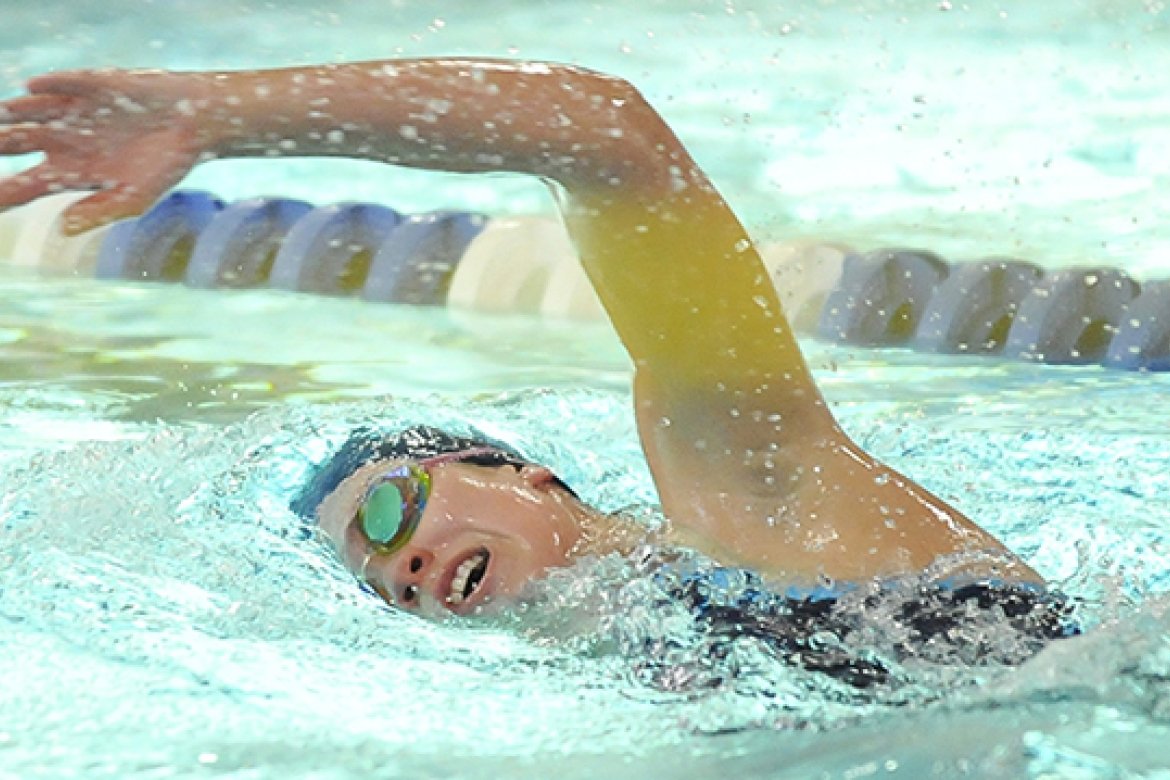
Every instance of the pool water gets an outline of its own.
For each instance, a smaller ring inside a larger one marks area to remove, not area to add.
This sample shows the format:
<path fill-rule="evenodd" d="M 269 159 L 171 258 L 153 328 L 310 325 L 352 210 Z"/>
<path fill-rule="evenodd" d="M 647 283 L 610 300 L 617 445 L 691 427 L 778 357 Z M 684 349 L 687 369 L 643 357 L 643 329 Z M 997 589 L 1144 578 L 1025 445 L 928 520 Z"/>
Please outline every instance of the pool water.
<path fill-rule="evenodd" d="M 223 293 L 43 276 L 0 267 L 0 777 L 871 777 L 1170 777 L 1170 437 L 1160 419 L 1167 377 L 804 344 L 828 400 L 858 442 L 977 518 L 1079 602 L 1084 636 L 1058 642 L 1019 668 L 973 667 L 954 657 L 902 668 L 898 686 L 866 694 L 782 663 L 750 642 L 713 661 L 649 578 L 623 561 L 596 560 L 554 577 L 526 615 L 435 624 L 392 611 L 359 588 L 324 544 L 286 509 L 310 462 L 357 424 L 479 426 L 552 466 L 600 507 L 653 516 L 654 494 L 633 433 L 626 358 L 609 327 L 400 307 L 265 291 Z M 454 51 L 568 59 L 626 75 L 645 89 L 761 235 L 823 235 L 867 246 L 914 243 L 948 254 L 1017 253 L 1049 265 L 1105 261 L 1154 279 L 1167 241 L 1157 186 L 1165 181 L 1166 18 L 1160 4 L 1071 3 L 1052 13 L 940 3 L 658 3 L 634 13 L 614 3 L 518 3 L 489 17 L 479 6 L 357 2 L 244 5 L 125 1 L 7 8 L 0 69 L 11 84 L 39 69 L 99 64 L 237 66 Z M 379 200 L 411 212 L 441 205 L 525 213 L 550 208 L 540 189 L 510 178 L 456 179 L 317 162 L 209 166 L 193 182 L 228 197 L 262 194 Z M 710 686 L 652 686 L 636 648 L 649 639 L 676 643 L 675 674 L 707 675 Z"/>
<path fill-rule="evenodd" d="M 1084 636 L 1059 643 L 1019 669 L 977 669 L 955 662 L 909 670 L 906 682 L 885 695 L 865 695 L 743 647 L 736 679 L 714 687 L 666 692 L 644 682 L 630 640 L 672 630 L 673 613 L 654 609 L 645 579 L 627 582 L 620 562 L 601 561 L 555 579 L 542 606 L 522 619 L 436 625 L 388 610 L 358 588 L 328 549 L 289 513 L 285 503 L 308 463 L 348 429 L 375 418 L 389 426 L 422 420 L 457 428 L 469 423 L 506 436 L 554 467 L 604 508 L 652 507 L 653 496 L 633 433 L 623 355 L 607 328 L 559 329 L 524 317 L 499 320 L 266 292 L 226 295 L 165 286 L 45 280 L 9 271 L 0 278 L 4 299 L 21 303 L 3 317 L 4 476 L 3 533 L 0 753 L 9 776 L 274 776 L 291 772 L 324 776 L 545 776 L 551 765 L 567 776 L 707 776 L 733 766 L 749 777 L 845 776 L 874 762 L 881 774 L 949 767 L 941 776 L 1048 776 L 1038 766 L 1071 772 L 1162 767 L 1170 691 L 1166 560 L 1170 447 L 1147 418 L 1165 390 L 1162 377 L 846 350 L 809 343 L 810 356 L 839 415 L 862 444 L 962 506 L 1083 603 Z M 273 330 L 297 321 L 335 321 L 341 342 L 379 344 L 387 357 L 340 352 L 331 340 L 287 339 L 285 353 L 264 349 Z M 564 630 L 565 614 L 601 614 L 603 624 Z M 478 356 L 461 364 L 452 353 Z"/>

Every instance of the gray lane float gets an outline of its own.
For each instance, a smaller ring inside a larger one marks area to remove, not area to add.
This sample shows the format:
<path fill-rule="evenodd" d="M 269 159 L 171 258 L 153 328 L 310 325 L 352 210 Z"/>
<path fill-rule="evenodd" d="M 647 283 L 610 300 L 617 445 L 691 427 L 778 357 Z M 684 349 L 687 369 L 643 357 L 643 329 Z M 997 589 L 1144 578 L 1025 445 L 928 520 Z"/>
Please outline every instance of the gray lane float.
<path fill-rule="evenodd" d="M 985 260 L 952 265 L 949 274 L 931 294 L 912 342 L 912 347 L 923 351 L 960 354 L 997 354 L 1003 349 L 1020 304 L 1031 292 L 1043 275 L 1043 270 L 1034 264 L 1018 260 L 992 258 Z"/>
<path fill-rule="evenodd" d="M 1142 283 L 1140 294 L 1128 303 L 1126 310 L 1117 325 L 1117 332 L 1112 339 L 1103 361 L 1104 365 L 1114 368 L 1132 370 L 1170 371 L 1170 280 L 1160 280 Z"/>
<path fill-rule="evenodd" d="M 1003 353 L 1007 357 L 1056 364 L 1078 364 L 1101 363 L 1130 302 L 1138 295 L 1140 285 L 1122 271 L 1105 268 L 1081 268 L 1056 271 L 1044 276 L 1021 303 L 1011 328 Z"/>
<path fill-rule="evenodd" d="M 371 263 L 362 294 L 366 300 L 417 304 L 444 304 L 455 269 L 473 239 L 483 230 L 485 219 L 479 215 L 459 212 L 433 212 L 409 217 L 398 225 L 378 250 Z"/>
<path fill-rule="evenodd" d="M 887 346 L 904 344 L 913 336 L 934 290 L 948 273 L 947 264 L 935 254 L 921 250 L 886 249 L 846 257 L 842 275 L 837 287 L 827 298 L 817 326 L 817 336 L 838 342 L 868 346 Z"/>

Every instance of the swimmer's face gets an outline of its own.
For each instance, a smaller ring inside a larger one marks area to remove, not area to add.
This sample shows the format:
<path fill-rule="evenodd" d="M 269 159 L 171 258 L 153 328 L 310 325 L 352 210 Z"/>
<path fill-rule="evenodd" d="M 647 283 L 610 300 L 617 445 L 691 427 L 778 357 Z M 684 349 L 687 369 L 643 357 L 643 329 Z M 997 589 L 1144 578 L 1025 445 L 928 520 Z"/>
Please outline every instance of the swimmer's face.
<path fill-rule="evenodd" d="M 590 510 L 558 485 L 552 472 L 542 466 L 483 466 L 451 461 L 428 467 L 432 485 L 418 526 L 405 545 L 391 554 L 377 553 L 362 530 L 357 514 L 370 489 L 383 475 L 406 462 L 401 460 L 382 460 L 364 466 L 341 483 L 321 504 L 317 513 L 323 530 L 335 543 L 349 567 L 363 577 L 392 604 L 428 615 L 480 613 L 513 602 L 529 581 L 543 576 L 547 570 L 568 565 Z"/>

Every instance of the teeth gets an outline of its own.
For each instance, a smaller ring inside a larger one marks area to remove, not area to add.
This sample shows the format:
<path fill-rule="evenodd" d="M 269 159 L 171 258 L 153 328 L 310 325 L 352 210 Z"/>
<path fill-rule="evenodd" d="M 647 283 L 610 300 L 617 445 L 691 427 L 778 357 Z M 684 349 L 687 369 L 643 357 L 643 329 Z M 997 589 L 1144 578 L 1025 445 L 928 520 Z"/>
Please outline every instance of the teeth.
<path fill-rule="evenodd" d="M 464 594 L 470 575 L 478 568 L 486 563 L 488 556 L 487 552 L 481 552 L 474 555 L 459 565 L 455 573 L 447 599 L 449 604 L 461 604 L 465 598 Z"/>

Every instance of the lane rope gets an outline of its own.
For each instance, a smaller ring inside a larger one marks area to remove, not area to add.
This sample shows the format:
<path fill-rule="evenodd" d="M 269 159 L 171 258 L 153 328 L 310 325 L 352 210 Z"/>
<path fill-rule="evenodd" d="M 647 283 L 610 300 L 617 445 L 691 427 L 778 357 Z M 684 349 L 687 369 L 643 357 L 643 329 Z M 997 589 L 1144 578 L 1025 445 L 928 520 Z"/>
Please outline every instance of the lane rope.
<path fill-rule="evenodd" d="M 142 281 L 180 281 L 199 288 L 276 288 L 402 304 L 431 305 L 584 320 L 604 320 L 604 313 L 559 221 L 549 217 L 498 217 L 454 211 L 407 215 L 377 204 L 347 203 L 319 206 L 285 198 L 256 198 L 228 204 L 206 192 L 176 191 L 141 216 L 69 239 L 59 231 L 62 212 L 86 193 L 57 194 L 0 215 L 0 254 L 13 264 L 58 273 Z M 1139 282 L 1120 270 L 1103 267 L 1045 269 L 1028 261 L 996 257 L 954 264 L 929 251 L 897 248 L 859 253 L 839 244 L 799 241 L 759 247 L 794 329 L 845 345 L 910 348 L 933 353 L 989 355 L 1052 364 L 1096 364 L 1123 370 L 1170 371 L 1170 280 Z"/>

